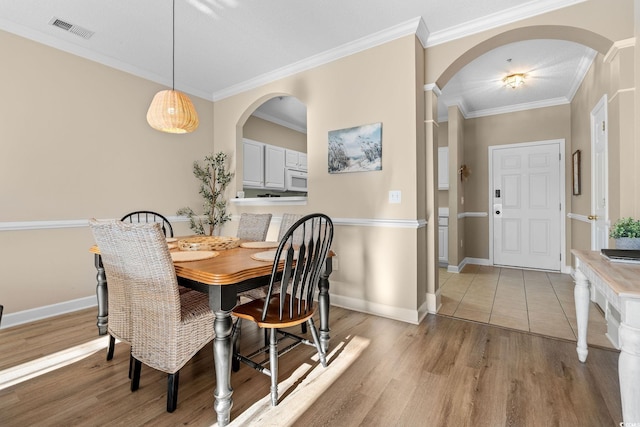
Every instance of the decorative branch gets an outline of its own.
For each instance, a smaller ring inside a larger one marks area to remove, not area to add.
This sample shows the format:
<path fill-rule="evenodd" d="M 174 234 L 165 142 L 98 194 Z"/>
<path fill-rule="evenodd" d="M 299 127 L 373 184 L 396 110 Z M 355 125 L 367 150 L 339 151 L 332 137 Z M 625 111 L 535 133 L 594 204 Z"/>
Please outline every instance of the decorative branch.
<path fill-rule="evenodd" d="M 204 167 L 195 160 L 193 164 L 193 174 L 200 182 L 199 194 L 203 197 L 203 218 L 197 216 L 193 210 L 189 207 L 182 208 L 177 211 L 178 215 L 189 217 L 190 223 L 190 227 L 196 234 L 205 235 L 205 225 L 208 225 L 208 234 L 213 235 L 216 230 L 231 219 L 231 215 L 227 213 L 227 202 L 224 197 L 224 193 L 234 174 L 226 169 L 227 156 L 224 152 L 218 152 L 215 156 L 209 155 L 205 157 Z"/>

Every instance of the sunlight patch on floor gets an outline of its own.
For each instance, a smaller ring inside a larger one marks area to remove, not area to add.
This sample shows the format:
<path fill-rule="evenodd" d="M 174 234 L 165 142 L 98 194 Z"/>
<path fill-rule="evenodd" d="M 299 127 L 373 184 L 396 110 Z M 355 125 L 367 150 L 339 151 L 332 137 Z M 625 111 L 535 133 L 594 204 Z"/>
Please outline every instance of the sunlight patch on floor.
<path fill-rule="evenodd" d="M 105 336 L 77 346 L 28 362 L 0 371 L 0 390 L 1 390 L 71 364 L 88 357 L 98 351 L 106 349 L 109 337 Z"/>
<path fill-rule="evenodd" d="M 279 401 L 278 406 L 272 407 L 270 395 L 264 397 L 231 422 L 228 426 L 288 426 L 293 424 L 299 416 L 304 413 L 345 370 L 356 361 L 362 352 L 368 347 L 371 340 L 355 336 L 346 343 L 341 341 L 327 357 L 328 365 L 325 369 L 320 364 L 309 372 L 312 366 L 308 364 L 303 364 L 288 378 L 278 384 L 279 395 L 283 397 L 291 386 L 296 384 L 303 378 L 296 388 L 283 399 Z"/>

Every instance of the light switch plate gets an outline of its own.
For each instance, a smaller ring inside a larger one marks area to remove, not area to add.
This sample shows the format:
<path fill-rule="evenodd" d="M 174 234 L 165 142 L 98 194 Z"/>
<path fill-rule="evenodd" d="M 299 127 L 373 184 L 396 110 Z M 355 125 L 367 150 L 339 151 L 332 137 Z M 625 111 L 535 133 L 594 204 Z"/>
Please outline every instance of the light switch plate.
<path fill-rule="evenodd" d="M 397 204 L 401 203 L 401 191 L 397 190 L 392 190 L 394 191 L 389 191 L 389 203 L 392 204 Z"/>

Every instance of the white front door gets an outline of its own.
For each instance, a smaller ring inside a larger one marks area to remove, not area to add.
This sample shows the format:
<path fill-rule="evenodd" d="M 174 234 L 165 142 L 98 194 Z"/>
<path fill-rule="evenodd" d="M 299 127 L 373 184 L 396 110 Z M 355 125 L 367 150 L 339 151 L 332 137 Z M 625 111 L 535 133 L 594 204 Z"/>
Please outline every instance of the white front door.
<path fill-rule="evenodd" d="M 561 141 L 545 141 L 538 143 L 530 143 L 490 147 L 491 192 L 492 208 L 491 216 L 493 235 L 493 263 L 496 265 L 561 271 L 562 198 L 564 197 L 561 180 Z"/>
<path fill-rule="evenodd" d="M 598 103 L 591 114 L 591 169 L 593 172 L 591 175 L 591 214 L 588 219 L 591 219 L 591 249 L 598 251 L 604 248 L 608 248 L 608 230 L 609 226 L 608 211 L 608 181 L 607 136 L 607 98 L 606 94 Z"/>

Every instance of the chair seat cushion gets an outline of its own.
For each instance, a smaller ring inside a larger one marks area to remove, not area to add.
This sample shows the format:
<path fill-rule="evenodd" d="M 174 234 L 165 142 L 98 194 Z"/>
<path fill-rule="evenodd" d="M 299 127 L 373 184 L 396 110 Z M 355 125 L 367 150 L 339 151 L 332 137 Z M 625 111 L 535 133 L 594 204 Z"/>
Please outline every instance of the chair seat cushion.
<path fill-rule="evenodd" d="M 285 328 L 298 325 L 305 322 L 315 314 L 315 305 L 307 309 L 306 301 L 302 301 L 298 299 L 291 301 L 291 295 L 286 294 L 282 317 L 280 320 L 277 315 L 272 313 L 279 313 L 277 308 L 280 303 L 280 294 L 273 294 L 269 301 L 268 315 L 263 322 L 262 318 L 265 300 L 264 298 L 254 300 L 238 306 L 233 310 L 233 314 L 237 317 L 253 321 L 261 328 Z M 292 302 L 294 303 L 293 316 L 289 317 L 289 307 Z"/>

